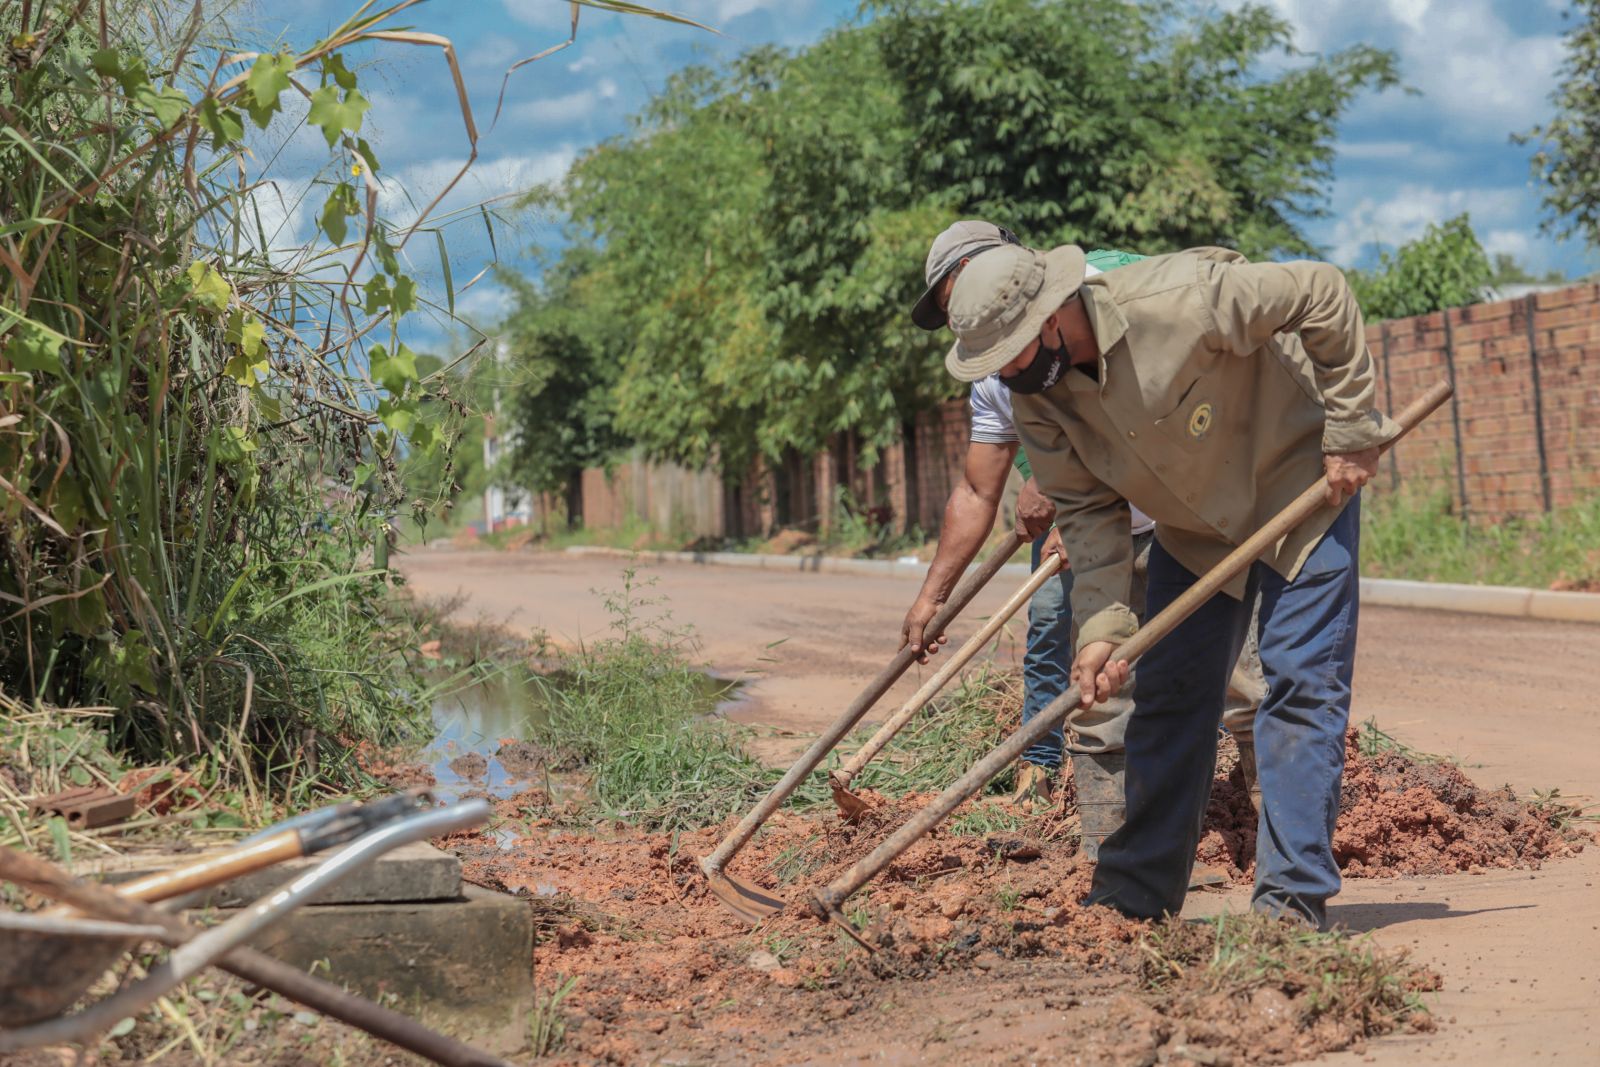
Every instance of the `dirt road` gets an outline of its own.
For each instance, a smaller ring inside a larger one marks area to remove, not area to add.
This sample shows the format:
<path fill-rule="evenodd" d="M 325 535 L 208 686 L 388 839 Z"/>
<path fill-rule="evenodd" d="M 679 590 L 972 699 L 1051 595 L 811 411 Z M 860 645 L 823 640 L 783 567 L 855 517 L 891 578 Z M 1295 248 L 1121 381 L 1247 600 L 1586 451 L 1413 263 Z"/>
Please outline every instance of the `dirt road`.
<path fill-rule="evenodd" d="M 1503 872 L 1435 879 L 1351 880 L 1331 910 L 1334 920 L 1374 934 L 1385 945 L 1406 945 L 1445 976 L 1434 1010 L 1444 1024 L 1436 1035 L 1392 1040 L 1318 1062 L 1495 1064 L 1538 1062 L 1600 1064 L 1600 846 L 1538 872 Z M 1600 797 L 1600 628 L 1370 607 L 1362 612 L 1354 718 L 1375 717 L 1384 728 L 1419 749 L 1450 754 L 1483 784 L 1511 783 L 1518 791 L 1557 788 L 1566 796 Z M 781 730 L 765 753 L 777 759 L 831 719 L 892 654 L 915 583 L 897 579 L 678 565 L 648 565 L 640 572 L 658 580 L 650 595 L 666 596 L 674 620 L 696 627 L 705 659 L 720 673 L 753 678 L 733 717 Z M 570 643 L 602 634 L 609 621 L 595 590 L 618 588 L 622 560 L 498 552 L 421 550 L 399 561 L 417 593 L 431 598 L 466 593 L 465 617 L 481 615 Z M 958 641 L 1003 600 L 1008 589 L 987 589 L 951 636 Z M 995 1052 L 1005 1049 L 1007 1023 L 987 1004 L 973 1009 L 972 1027 L 992 1034 Z M 1247 897 L 1234 893 L 1191 896 L 1189 911 L 1199 914 L 1247 906 Z M 1020 654 L 1026 623 L 1018 619 L 1000 649 L 1006 661 Z M 918 683 L 909 675 L 875 711 L 881 716 Z M 940 1025 L 963 1025 L 958 1009 Z"/>

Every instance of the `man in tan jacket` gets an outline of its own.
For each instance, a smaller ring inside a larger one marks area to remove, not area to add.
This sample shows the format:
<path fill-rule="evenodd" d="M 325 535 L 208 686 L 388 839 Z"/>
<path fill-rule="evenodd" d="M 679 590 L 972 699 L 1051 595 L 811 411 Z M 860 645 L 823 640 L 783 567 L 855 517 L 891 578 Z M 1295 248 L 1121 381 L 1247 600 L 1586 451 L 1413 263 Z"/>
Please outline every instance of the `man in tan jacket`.
<path fill-rule="evenodd" d="M 1329 503 L 1143 658 L 1127 733 L 1127 822 L 1103 844 L 1089 900 L 1150 918 L 1181 908 L 1207 799 L 1229 669 L 1246 637 L 1251 597 L 1261 594 L 1258 636 L 1268 692 L 1256 720 L 1256 752 L 1261 794 L 1254 907 L 1320 927 L 1340 882 L 1330 843 L 1338 807 L 1356 632 L 1360 488 L 1376 469 L 1378 449 L 1398 428 L 1373 408 L 1373 367 L 1357 305 L 1338 269 L 1321 263 L 1251 264 L 1227 250 L 1207 249 L 1155 257 L 1085 281 L 1083 252 L 1069 245 L 1045 253 L 1009 246 L 982 253 L 967 266 L 951 294 L 948 318 L 959 340 L 946 359 L 951 374 L 968 382 L 995 372 L 1012 392 L 1016 427 L 1041 489 L 1054 501 L 1065 548 L 1077 574 L 1071 599 L 1078 632 L 1073 674 L 1086 706 L 1107 699 L 1127 681 L 1128 667 L 1113 651 L 1138 628 L 1128 602 L 1132 562 L 1127 530 L 1129 500 L 1157 521 L 1148 577 L 1147 610 L 1154 615 L 1318 477 L 1326 478 Z"/>

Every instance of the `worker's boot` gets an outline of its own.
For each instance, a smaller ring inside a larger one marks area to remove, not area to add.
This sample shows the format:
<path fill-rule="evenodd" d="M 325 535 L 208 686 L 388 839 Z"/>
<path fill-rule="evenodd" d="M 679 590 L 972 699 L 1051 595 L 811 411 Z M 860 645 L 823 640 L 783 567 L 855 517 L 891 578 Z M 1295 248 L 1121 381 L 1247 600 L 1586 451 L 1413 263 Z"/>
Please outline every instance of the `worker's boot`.
<path fill-rule="evenodd" d="M 1053 793 L 1051 783 L 1051 769 L 1045 766 L 1024 761 L 1019 764 L 1016 773 L 1016 787 L 1011 798 L 1011 803 L 1031 811 L 1049 809 L 1053 800 Z"/>
<path fill-rule="evenodd" d="M 1097 862 L 1100 845 L 1107 837 L 1121 826 L 1125 819 L 1125 756 L 1121 753 L 1074 753 L 1071 757 L 1081 828 L 1081 854 L 1092 862 Z"/>
<path fill-rule="evenodd" d="M 1261 810 L 1261 793 L 1258 779 L 1253 734 L 1237 734 L 1233 734 L 1239 753 L 1239 767 L 1253 810 L 1259 814 Z"/>

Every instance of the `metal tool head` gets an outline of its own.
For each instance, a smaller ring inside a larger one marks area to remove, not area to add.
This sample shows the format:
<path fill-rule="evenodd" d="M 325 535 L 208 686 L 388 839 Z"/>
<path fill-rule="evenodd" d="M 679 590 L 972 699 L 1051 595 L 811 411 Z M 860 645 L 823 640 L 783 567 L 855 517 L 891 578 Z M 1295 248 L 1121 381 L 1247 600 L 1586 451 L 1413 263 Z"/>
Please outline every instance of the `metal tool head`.
<path fill-rule="evenodd" d="M 787 905 L 784 901 L 722 871 L 708 867 L 702 860 L 701 867 L 711 893 L 738 917 L 753 924 L 782 912 Z"/>
<path fill-rule="evenodd" d="M 849 790 L 836 775 L 830 775 L 829 779 L 834 801 L 839 810 L 840 817 L 847 822 L 855 822 L 872 810 L 871 806 L 863 799 Z"/>
<path fill-rule="evenodd" d="M 823 905 L 822 909 L 828 921 L 843 932 L 858 945 L 870 953 L 878 952 L 878 947 L 859 932 L 851 921 L 836 907 Z M 815 893 L 813 896 L 814 902 L 813 911 L 818 910 Z"/>

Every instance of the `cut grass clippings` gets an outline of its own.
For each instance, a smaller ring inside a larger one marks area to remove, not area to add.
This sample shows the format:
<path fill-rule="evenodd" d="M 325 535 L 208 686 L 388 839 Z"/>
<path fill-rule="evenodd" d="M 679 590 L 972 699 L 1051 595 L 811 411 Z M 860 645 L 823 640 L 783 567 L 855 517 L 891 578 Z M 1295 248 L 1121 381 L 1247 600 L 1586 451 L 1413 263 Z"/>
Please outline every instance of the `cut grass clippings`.
<path fill-rule="evenodd" d="M 1422 994 L 1440 988 L 1440 976 L 1411 962 L 1403 950 L 1383 950 L 1368 935 L 1356 936 L 1337 930 L 1322 934 L 1289 922 L 1260 915 L 1223 915 L 1204 921 L 1167 920 L 1151 927 L 1139 946 L 1144 958 L 1140 976 L 1149 990 L 1176 1000 L 1214 1000 L 1219 1024 L 1233 1018 L 1248 1026 L 1251 1015 L 1292 1016 L 1297 1031 L 1341 1033 L 1357 1041 L 1405 1029 L 1424 1032 L 1434 1027 Z M 1259 1049 L 1263 1062 L 1278 1062 L 1272 1054 L 1294 1050 Z M 1195 1026 L 1192 1040 L 1204 1046 L 1204 1029 Z M 1339 1047 L 1344 1043 L 1323 1043 L 1322 1048 Z"/>

